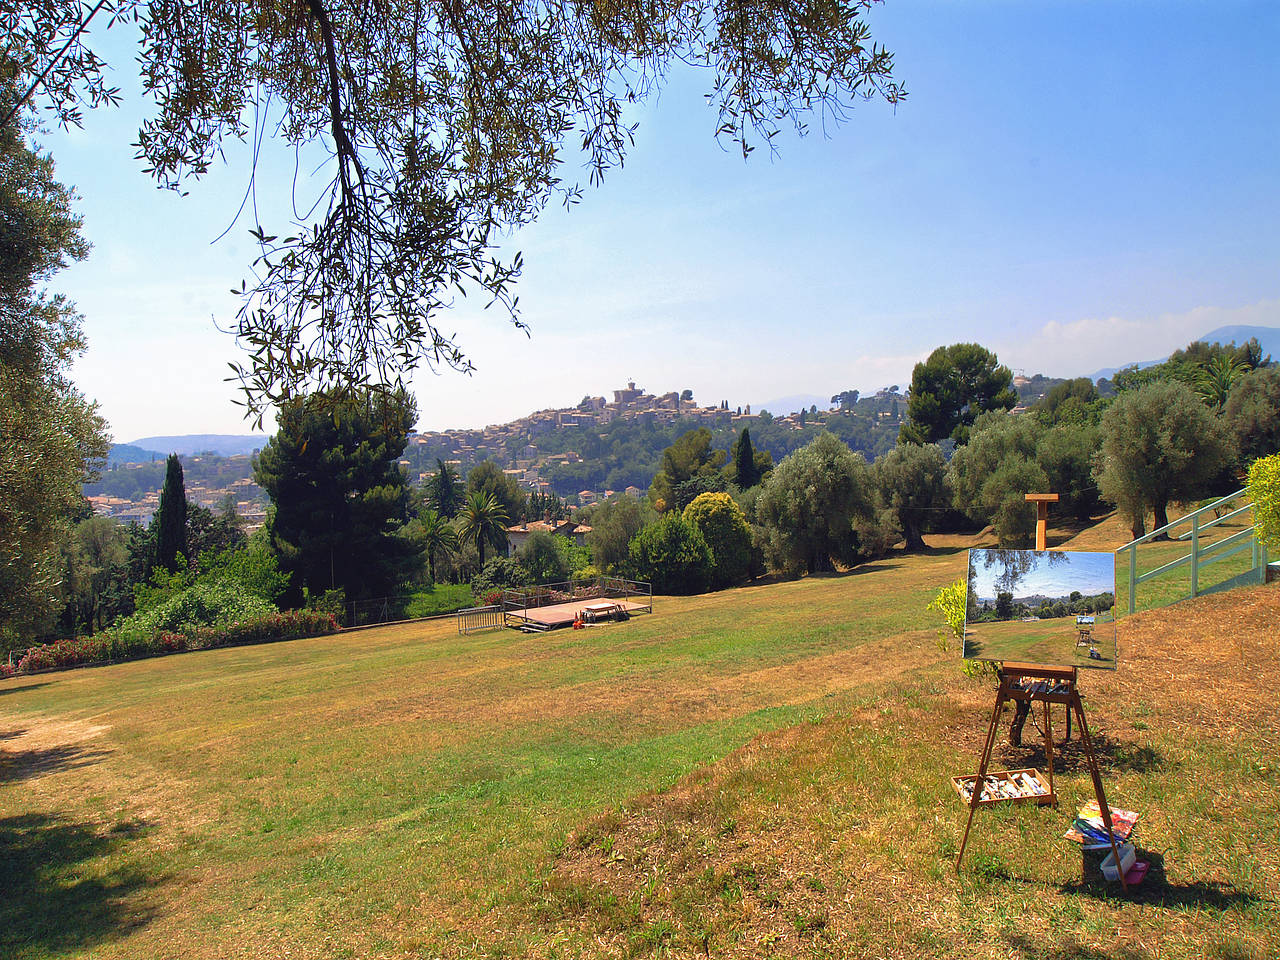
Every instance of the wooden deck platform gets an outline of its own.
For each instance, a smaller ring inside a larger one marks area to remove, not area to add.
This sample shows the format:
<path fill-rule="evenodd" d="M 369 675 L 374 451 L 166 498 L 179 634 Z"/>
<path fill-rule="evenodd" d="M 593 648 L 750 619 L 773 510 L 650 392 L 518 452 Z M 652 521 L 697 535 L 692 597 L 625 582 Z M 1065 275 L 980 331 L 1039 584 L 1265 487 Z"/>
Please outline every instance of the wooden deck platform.
<path fill-rule="evenodd" d="M 570 626 L 587 605 L 603 602 L 601 597 L 538 607 L 507 609 L 505 615 L 508 626 L 518 626 L 526 625 L 541 629 L 549 629 Z M 646 602 L 639 602 L 632 600 L 605 598 L 606 602 L 615 604 L 628 613 L 651 612 L 651 605 Z"/>

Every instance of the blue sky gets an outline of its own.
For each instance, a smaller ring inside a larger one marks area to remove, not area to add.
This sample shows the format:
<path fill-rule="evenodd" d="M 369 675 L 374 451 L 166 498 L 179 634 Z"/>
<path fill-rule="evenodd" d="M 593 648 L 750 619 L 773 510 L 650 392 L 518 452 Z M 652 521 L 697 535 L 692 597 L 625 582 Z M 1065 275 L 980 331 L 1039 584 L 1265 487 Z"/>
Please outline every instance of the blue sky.
<path fill-rule="evenodd" d="M 713 140 L 716 117 L 702 105 L 708 76 L 678 72 L 660 97 L 636 111 L 637 143 L 626 163 L 571 211 L 552 209 L 506 243 L 526 256 L 520 295 L 532 339 L 467 301 L 440 318 L 480 368 L 473 377 L 422 372 L 415 380 L 422 429 L 483 425 L 612 390 L 629 378 L 654 391 L 691 388 L 700 402 L 759 403 L 772 397 L 909 383 L 912 365 L 939 344 L 976 339 L 1017 370 L 1068 376 L 1165 354 L 1202 332 L 1233 322 L 1280 327 L 1280 57 L 1280 3 L 914 3 L 889 1 L 870 15 L 874 36 L 892 50 L 910 97 L 895 110 L 880 102 L 859 103 L 844 126 L 780 139 L 780 156 L 743 158 Z M 130 149 L 141 110 L 123 36 L 106 47 L 129 101 L 121 110 L 92 113 L 82 131 L 46 135 L 62 180 L 78 187 L 93 255 L 54 280 L 84 311 L 91 348 L 74 369 L 78 384 L 101 404 L 118 441 L 156 434 L 249 431 L 223 378 L 237 348 L 215 325 L 230 323 L 239 300 L 230 294 L 254 253 L 244 219 L 218 244 L 244 192 L 248 168 L 241 150 L 184 198 L 155 191 Z M 282 149 L 266 158 L 258 174 L 260 206 L 282 226 L 291 164 Z"/>
<path fill-rule="evenodd" d="M 1055 563 L 1046 562 L 1044 553 L 1038 554 L 1034 567 L 1018 581 L 1012 592 L 1015 598 L 1039 595 L 1053 597 L 1068 596 L 1073 591 L 1079 591 L 1086 596 L 1115 591 L 1115 555 L 1111 553 L 1068 551 L 1056 555 L 1066 558 Z M 1004 564 L 997 563 L 987 568 L 981 557 L 987 551 L 972 551 L 979 556 L 971 561 L 975 571 L 974 588 L 976 596 L 987 599 L 994 598 L 997 593 L 995 581 L 1005 570 Z"/>

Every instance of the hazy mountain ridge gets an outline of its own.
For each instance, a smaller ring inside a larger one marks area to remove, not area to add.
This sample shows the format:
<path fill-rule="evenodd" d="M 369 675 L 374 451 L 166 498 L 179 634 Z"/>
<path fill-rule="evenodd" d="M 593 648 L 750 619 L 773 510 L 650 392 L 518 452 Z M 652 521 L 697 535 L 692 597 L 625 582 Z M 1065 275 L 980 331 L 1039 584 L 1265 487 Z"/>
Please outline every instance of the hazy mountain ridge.
<path fill-rule="evenodd" d="M 1264 357 L 1269 354 L 1274 359 L 1280 359 L 1280 328 L 1244 325 L 1228 325 L 1216 329 L 1200 336 L 1196 340 L 1208 343 L 1216 342 L 1226 344 L 1233 342 L 1240 345 L 1255 337 L 1260 343 Z M 1111 378 L 1122 369 L 1135 365 L 1143 369 L 1166 361 L 1169 355 L 1156 360 L 1132 361 L 1120 366 L 1101 369 L 1090 375 L 1090 379 Z"/>
<path fill-rule="evenodd" d="M 189 435 L 144 437 L 125 444 L 113 444 L 111 462 L 150 462 L 153 451 L 162 457 L 171 452 L 187 455 L 211 452 L 224 456 L 250 454 L 264 446 L 268 438 L 262 435 L 193 434 Z M 1280 359 L 1280 328 L 1243 325 L 1230 325 L 1215 329 L 1196 338 L 1204 342 L 1241 343 L 1257 336 L 1265 355 L 1270 354 L 1275 359 Z M 829 394 L 801 393 L 784 396 L 751 407 L 754 411 L 767 410 L 776 416 L 784 416 L 816 405 L 820 411 L 830 408 L 830 396 L 846 388 L 840 387 Z M 1090 375 L 1090 379 L 1108 378 L 1128 366 L 1148 367 L 1164 361 L 1167 357 L 1156 360 L 1129 361 L 1119 366 L 1100 369 Z M 123 456 L 143 456 L 140 461 L 128 461 Z M 133 453 L 140 447 L 142 454 Z"/>
<path fill-rule="evenodd" d="M 195 434 L 191 435 L 145 437 L 132 441 L 124 446 L 133 446 L 149 450 L 162 451 L 162 456 L 172 453 L 191 455 L 209 452 L 224 456 L 247 455 L 263 448 L 269 438 L 263 434 L 246 435 Z"/>

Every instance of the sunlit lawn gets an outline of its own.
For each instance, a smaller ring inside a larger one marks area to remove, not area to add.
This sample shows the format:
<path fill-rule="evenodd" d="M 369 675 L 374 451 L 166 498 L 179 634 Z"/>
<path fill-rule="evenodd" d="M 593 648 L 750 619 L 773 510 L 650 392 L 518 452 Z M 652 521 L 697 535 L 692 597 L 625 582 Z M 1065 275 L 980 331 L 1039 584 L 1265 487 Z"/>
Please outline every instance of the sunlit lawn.
<path fill-rule="evenodd" d="M 1061 887 L 1071 865 L 1058 841 L 1067 811 L 1023 811 L 986 817 L 969 873 L 957 881 L 948 868 L 962 819 L 947 778 L 973 765 L 991 695 L 985 683 L 961 678 L 954 649 L 944 660 L 926 604 L 940 585 L 963 576 L 966 540 L 929 538 L 945 546 L 921 557 L 895 556 L 847 575 L 752 587 L 691 599 L 658 598 L 654 613 L 617 625 L 531 636 L 504 630 L 459 638 L 448 620 L 290 643 L 201 653 L 8 681 L 0 694 L 0 956 L 194 957 L 751 955 L 852 955 L 880 943 L 882 956 L 1008 956 L 1008 941 L 983 939 L 1024 912 L 1031 932 L 1053 924 L 1082 942 L 1116 945 L 1133 924 L 1150 934 L 1165 923 L 1156 907 L 1117 914 L 1094 893 Z M 1124 800 L 1145 805 L 1153 838 L 1183 870 L 1240 894 L 1186 905 L 1175 917 L 1179 937 L 1207 928 L 1184 915 L 1211 910 L 1228 944 L 1275 928 L 1277 786 L 1260 744 L 1276 742 L 1276 716 L 1244 722 L 1228 743 L 1222 729 L 1192 727 L 1169 684 L 1170 667 L 1137 649 L 1086 693 L 1115 763 L 1107 774 Z M 1119 957 L 1106 953 L 1022 952 L 1025 957 Z M 1070 770 L 1062 781 L 1074 800 L 1088 781 Z M 912 931 L 887 936 L 896 916 L 911 917 Z M 740 859 L 754 880 L 723 878 Z M 1269 674 L 1253 671 L 1231 683 L 1263 684 Z M 1145 670 L 1160 677 L 1158 690 L 1137 682 Z M 1184 943 L 1167 956 L 1198 956 Z M 1020 836 L 1031 849 L 1007 849 Z"/>

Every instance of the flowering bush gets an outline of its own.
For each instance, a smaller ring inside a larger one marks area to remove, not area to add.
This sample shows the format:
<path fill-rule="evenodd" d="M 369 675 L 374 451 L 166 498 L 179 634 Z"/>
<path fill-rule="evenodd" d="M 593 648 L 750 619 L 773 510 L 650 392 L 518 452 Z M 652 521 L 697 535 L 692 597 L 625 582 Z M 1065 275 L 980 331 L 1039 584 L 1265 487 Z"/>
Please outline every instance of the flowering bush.
<path fill-rule="evenodd" d="M 17 664 L 16 673 L 29 673 L 41 670 L 67 668 L 86 664 L 133 659 L 182 651 L 273 642 L 334 633 L 340 628 L 332 614 L 313 611 L 290 611 L 234 621 L 217 626 L 189 626 L 184 629 L 146 629 L 134 622 L 124 629 L 125 621 L 115 628 L 89 637 L 57 641 L 30 649 Z M 6 669 L 8 664 L 0 664 L 0 670 Z"/>
<path fill-rule="evenodd" d="M 1248 493 L 1253 502 L 1253 517 L 1259 542 L 1271 547 L 1280 547 L 1280 454 L 1258 459 L 1251 465 L 1248 476 Z"/>

